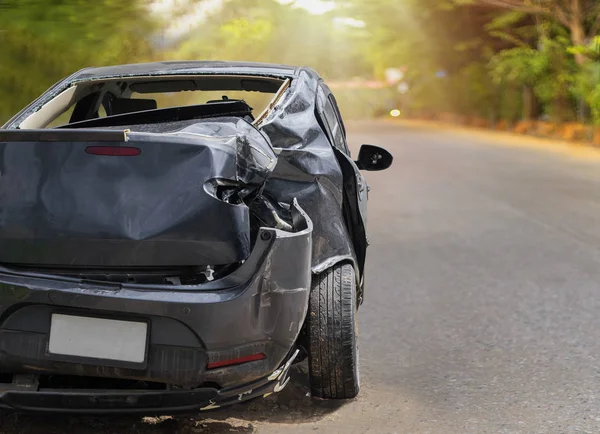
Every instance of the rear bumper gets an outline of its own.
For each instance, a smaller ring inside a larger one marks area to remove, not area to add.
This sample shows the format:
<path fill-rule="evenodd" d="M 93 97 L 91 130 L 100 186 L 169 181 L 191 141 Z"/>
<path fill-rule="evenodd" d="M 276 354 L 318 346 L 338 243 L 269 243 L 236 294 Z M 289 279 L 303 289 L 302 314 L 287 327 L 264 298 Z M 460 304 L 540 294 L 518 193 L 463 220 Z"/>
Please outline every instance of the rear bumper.
<path fill-rule="evenodd" d="M 188 390 L 151 392 L 147 391 L 68 391 L 64 390 L 30 391 L 9 390 L 0 392 L 0 409 L 30 413 L 95 414 L 135 414 L 148 415 L 169 414 L 190 411 L 209 411 L 279 392 L 286 386 L 289 379 L 289 370 L 298 352 L 297 349 L 283 365 L 269 376 L 244 385 L 219 390 L 207 387 Z"/>
<path fill-rule="evenodd" d="M 169 409 L 192 407 L 217 399 L 226 401 L 239 390 L 267 393 L 279 383 L 272 380 L 255 385 L 279 369 L 295 343 L 307 312 L 311 273 L 311 243 L 312 223 L 296 203 L 293 208 L 296 231 L 292 233 L 267 228 L 261 229 L 250 257 L 240 268 L 223 279 L 196 286 L 109 285 L 0 269 L 0 374 L 29 374 L 98 377 L 163 383 L 189 389 L 184 392 L 145 392 L 139 396 L 128 391 L 84 393 L 72 390 L 48 391 L 29 391 L 0 388 L 2 405 L 18 409 L 43 408 L 72 407 L 71 400 L 121 404 L 128 409 L 135 402 L 147 403 Z M 146 321 L 149 325 L 149 336 L 145 363 L 135 365 L 113 361 L 51 354 L 48 349 L 51 316 L 55 313 Z M 263 352 L 265 359 L 228 367 L 206 369 L 209 363 L 246 357 Z"/>

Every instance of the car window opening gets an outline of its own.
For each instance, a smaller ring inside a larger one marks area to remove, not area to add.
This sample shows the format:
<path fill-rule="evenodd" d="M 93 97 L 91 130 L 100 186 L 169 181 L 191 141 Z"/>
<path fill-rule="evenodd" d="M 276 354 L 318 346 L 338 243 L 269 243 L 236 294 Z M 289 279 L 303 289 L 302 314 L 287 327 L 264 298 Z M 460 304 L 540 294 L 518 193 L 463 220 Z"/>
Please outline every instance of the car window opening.
<path fill-rule="evenodd" d="M 82 128 L 95 125 L 93 121 L 105 119 L 99 126 L 119 126 L 118 116 L 161 111 L 177 110 L 184 107 L 212 106 L 211 114 L 215 116 L 232 114 L 247 118 L 251 122 L 260 121 L 266 117 L 289 86 L 291 80 L 278 78 L 231 75 L 208 75 L 206 76 L 192 76 L 138 77 L 123 79 L 92 80 L 79 82 L 57 93 L 54 97 L 42 104 L 40 108 L 25 118 L 18 127 L 22 129 L 61 128 L 69 127 Z M 230 109 L 236 102 L 244 106 L 244 111 L 237 110 L 233 113 Z M 135 117 L 136 122 L 144 122 L 144 116 Z M 259 113 L 255 120 L 253 113 Z"/>

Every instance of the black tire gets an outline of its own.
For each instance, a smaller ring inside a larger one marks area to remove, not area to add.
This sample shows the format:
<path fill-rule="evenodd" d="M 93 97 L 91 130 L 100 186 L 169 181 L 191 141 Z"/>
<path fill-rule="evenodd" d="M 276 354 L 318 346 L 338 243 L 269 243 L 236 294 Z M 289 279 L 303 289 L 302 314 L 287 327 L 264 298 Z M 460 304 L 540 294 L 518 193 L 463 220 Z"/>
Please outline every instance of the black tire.
<path fill-rule="evenodd" d="M 338 264 L 313 278 L 307 319 L 308 331 L 308 348 L 310 387 L 312 396 L 324 399 L 348 399 L 356 397 L 359 391 L 359 384 L 356 311 L 356 281 L 353 267 L 348 264 Z"/>

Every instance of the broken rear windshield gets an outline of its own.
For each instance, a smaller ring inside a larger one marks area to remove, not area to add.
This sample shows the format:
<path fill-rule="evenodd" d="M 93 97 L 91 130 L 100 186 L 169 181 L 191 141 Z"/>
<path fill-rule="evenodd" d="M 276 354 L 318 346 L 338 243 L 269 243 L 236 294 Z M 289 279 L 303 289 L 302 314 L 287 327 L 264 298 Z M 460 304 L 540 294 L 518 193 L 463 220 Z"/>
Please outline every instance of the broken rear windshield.
<path fill-rule="evenodd" d="M 252 113 L 257 116 L 267 107 L 283 84 L 285 80 L 267 77 L 239 76 L 230 75 L 224 76 L 163 77 L 127 77 L 127 79 L 110 79 L 79 82 L 65 89 L 40 107 L 20 124 L 20 128 L 52 128 L 74 123 L 151 110 L 219 103 L 225 101 L 243 101 L 252 109 Z"/>

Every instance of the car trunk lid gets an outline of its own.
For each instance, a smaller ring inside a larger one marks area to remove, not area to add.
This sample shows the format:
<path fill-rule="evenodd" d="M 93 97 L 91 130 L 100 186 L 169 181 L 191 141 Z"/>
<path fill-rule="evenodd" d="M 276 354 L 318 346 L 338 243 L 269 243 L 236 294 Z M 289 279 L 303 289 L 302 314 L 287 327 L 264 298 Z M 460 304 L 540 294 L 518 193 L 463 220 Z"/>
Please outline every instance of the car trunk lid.
<path fill-rule="evenodd" d="M 215 265 L 241 262 L 249 255 L 251 246 L 248 207 L 244 204 L 220 200 L 206 185 L 217 179 L 239 187 L 259 191 L 275 164 L 276 158 L 266 138 L 245 121 L 238 118 L 228 118 L 215 121 L 204 121 L 167 134 L 135 133 L 125 130 L 0 130 L 0 263 L 85 267 L 149 267 Z"/>

